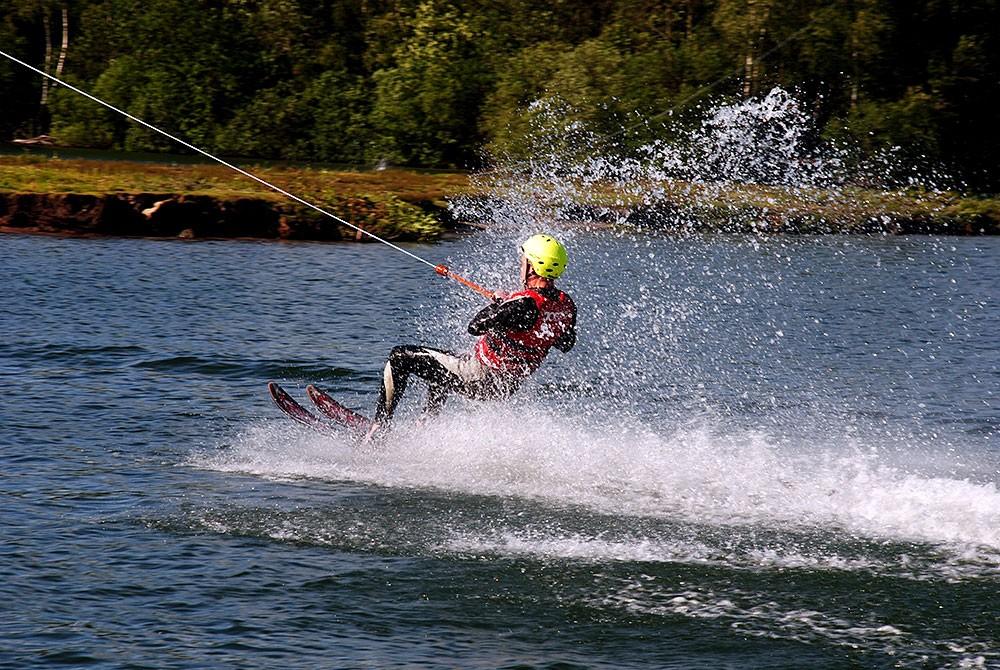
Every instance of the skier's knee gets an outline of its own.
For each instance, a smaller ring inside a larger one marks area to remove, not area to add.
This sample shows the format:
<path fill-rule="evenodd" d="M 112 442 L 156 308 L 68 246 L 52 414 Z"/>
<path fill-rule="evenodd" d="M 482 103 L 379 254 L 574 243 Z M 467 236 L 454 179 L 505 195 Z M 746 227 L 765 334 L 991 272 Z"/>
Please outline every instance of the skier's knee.
<path fill-rule="evenodd" d="M 411 345 L 400 345 L 392 348 L 389 357 L 388 362 L 394 369 L 398 369 L 399 365 L 412 358 L 417 348 Z"/>

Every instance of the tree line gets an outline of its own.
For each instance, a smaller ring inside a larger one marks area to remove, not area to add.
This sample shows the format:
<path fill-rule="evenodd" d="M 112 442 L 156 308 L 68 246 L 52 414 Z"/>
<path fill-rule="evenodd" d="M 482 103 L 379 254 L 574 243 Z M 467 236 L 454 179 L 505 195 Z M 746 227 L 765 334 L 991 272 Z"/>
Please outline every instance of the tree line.
<path fill-rule="evenodd" d="M 739 100 L 781 86 L 793 92 L 813 117 L 818 137 L 846 138 L 865 151 L 898 145 L 909 160 L 945 165 L 980 190 L 1000 190 L 1000 113 L 1000 0 L 250 0 L 0 0 L 0 47 L 152 123 L 215 152 L 264 158 L 462 168 L 480 165 L 485 151 L 522 154 L 541 101 L 558 104 L 568 117 L 634 147 L 697 123 L 707 100 Z M 46 132 L 68 145 L 136 150 L 177 150 L 168 141 L 0 58 L 0 140 Z"/>

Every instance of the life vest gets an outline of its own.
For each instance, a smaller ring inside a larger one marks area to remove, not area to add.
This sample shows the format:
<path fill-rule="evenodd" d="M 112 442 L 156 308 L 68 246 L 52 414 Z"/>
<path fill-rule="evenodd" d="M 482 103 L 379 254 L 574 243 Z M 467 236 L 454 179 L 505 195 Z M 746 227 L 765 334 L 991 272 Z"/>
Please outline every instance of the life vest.
<path fill-rule="evenodd" d="M 475 349 L 476 357 L 489 368 L 508 374 L 521 377 L 531 374 L 539 367 L 551 348 L 573 325 L 575 316 L 575 306 L 569 296 L 560 290 L 554 299 L 547 298 L 537 291 L 526 289 L 509 295 L 507 301 L 521 299 L 526 296 L 534 300 L 540 314 L 533 326 L 526 330 L 489 331 L 478 340 Z"/>

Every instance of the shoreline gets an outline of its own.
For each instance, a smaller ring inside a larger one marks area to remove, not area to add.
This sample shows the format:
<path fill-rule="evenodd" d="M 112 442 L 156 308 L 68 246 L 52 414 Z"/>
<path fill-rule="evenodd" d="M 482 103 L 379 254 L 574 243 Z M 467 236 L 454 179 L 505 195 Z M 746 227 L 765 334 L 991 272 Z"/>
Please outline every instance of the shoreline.
<path fill-rule="evenodd" d="M 151 238 L 370 241 L 368 237 L 221 166 L 206 164 L 158 164 L 123 160 L 67 159 L 28 155 L 0 155 L 0 232 L 74 237 L 147 237 Z M 661 231 L 670 234 L 713 232 L 745 234 L 872 234 L 1000 235 L 1000 199 L 948 193 L 904 193 L 845 188 L 835 192 L 818 189 L 789 189 L 760 185 L 709 185 L 678 182 L 652 185 L 664 194 L 656 203 L 641 203 L 634 197 L 617 195 L 608 187 L 594 187 L 574 208 L 568 223 L 631 230 Z M 462 230 L 483 228 L 485 223 L 456 221 L 447 204 L 457 198 L 487 199 L 491 196 L 476 187 L 469 174 L 403 170 L 357 171 L 302 167 L 251 167 L 251 171 L 377 236 L 396 241 L 428 241 Z"/>
<path fill-rule="evenodd" d="M 0 232 L 35 233 L 52 235 L 205 239 L 227 238 L 349 241 L 368 238 L 326 216 L 219 165 L 200 163 L 157 163 L 111 159 L 75 158 L 65 159 L 28 154 L 16 156 L 0 155 Z M 387 170 L 374 172 L 279 166 L 275 167 L 250 166 L 250 171 L 378 236 L 399 241 L 416 241 L 440 238 L 453 223 L 447 215 L 447 197 L 462 193 L 469 183 L 464 174 Z"/>
<path fill-rule="evenodd" d="M 154 238 L 367 241 L 367 236 L 294 201 L 284 202 L 262 197 L 197 195 L 173 193 L 117 193 L 95 194 L 67 193 L 0 193 L 0 233 L 40 234 L 69 237 L 141 237 Z M 432 205 L 419 206 L 391 196 L 348 196 L 326 201 L 323 208 L 378 237 L 399 241 L 420 241 L 436 239 L 448 232 L 444 213 L 435 215 Z"/>

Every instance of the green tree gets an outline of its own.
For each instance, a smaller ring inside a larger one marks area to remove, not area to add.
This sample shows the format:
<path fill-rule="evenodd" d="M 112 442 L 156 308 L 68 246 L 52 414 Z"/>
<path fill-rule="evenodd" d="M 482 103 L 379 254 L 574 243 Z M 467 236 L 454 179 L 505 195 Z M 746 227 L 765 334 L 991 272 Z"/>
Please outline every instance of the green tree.
<path fill-rule="evenodd" d="M 313 111 L 313 133 L 311 155 L 323 161 L 359 163 L 364 160 L 372 140 L 372 133 L 369 121 L 371 105 L 371 96 L 368 84 L 364 79 L 344 72 L 329 71 L 311 81 L 303 96 L 305 102 Z"/>
<path fill-rule="evenodd" d="M 568 44 L 557 42 L 543 42 L 525 48 L 503 60 L 493 89 L 485 100 L 482 117 L 482 127 L 487 138 L 489 150 L 495 154 L 523 155 L 528 149 L 525 141 L 531 133 L 537 112 L 530 109 L 531 104 L 544 97 L 550 80 L 558 69 L 562 55 L 572 49 Z"/>
<path fill-rule="evenodd" d="M 16 45 L 25 50 L 21 54 L 23 60 L 58 78 L 63 78 L 66 60 L 70 45 L 70 18 L 71 8 L 75 12 L 77 3 L 66 0 L 23 0 L 19 2 L 12 2 L 8 8 L 0 7 L 5 18 L 0 33 L 8 37 L 1 42 L 10 50 Z M 49 106 L 52 92 L 57 85 L 49 79 L 30 74 L 30 85 L 18 86 L 22 99 L 22 114 L 32 108 L 31 117 L 19 124 L 21 132 L 31 135 L 48 132 L 50 111 Z M 27 96 L 30 89 L 37 95 L 33 105 L 23 98 Z M 27 74 L 22 72 L 12 76 L 11 81 L 17 81 Z M 4 69 L 10 68 L 10 64 L 5 60 Z"/>
<path fill-rule="evenodd" d="M 28 128 L 35 113 L 40 83 L 36 76 L 5 58 L 0 58 L 0 111 L 0 139 L 34 129 Z M 32 60 L 31 43 L 28 37 L 24 18 L 19 13 L 17 0 L 0 0 L 0 44 L 4 45 L 3 50 L 23 60 Z"/>
<path fill-rule="evenodd" d="M 211 147 L 219 120 L 228 117 L 246 96 L 259 68 L 260 47 L 248 38 L 240 23 L 216 4 L 208 1 L 164 0 L 145 2 L 138 0 L 107 0 L 91 7 L 84 15 L 82 29 L 89 34 L 75 58 L 81 61 L 94 60 L 106 63 L 93 86 L 98 96 L 152 124 L 177 133 L 197 145 Z M 115 118 L 114 145 L 131 150 L 175 149 L 167 140 L 139 126 Z M 53 127 L 72 130 L 79 136 L 84 136 L 93 117 L 90 101 L 75 97 L 59 105 L 59 114 L 53 117 Z M 103 136 L 103 128 L 95 128 L 96 135 Z"/>
<path fill-rule="evenodd" d="M 774 0 L 719 0 L 712 19 L 713 24 L 731 53 L 737 54 L 742 65 L 742 95 L 747 97 L 760 91 L 765 65 L 762 56 L 770 28 L 770 18 L 775 4 Z"/>
<path fill-rule="evenodd" d="M 476 124 L 488 74 L 481 56 L 477 52 L 477 37 L 467 19 L 455 7 L 433 0 L 427 0 L 419 5 L 408 25 L 409 33 L 393 52 L 393 64 L 373 72 L 374 98 L 371 119 L 375 134 L 369 153 L 372 158 L 407 164 L 465 165 L 473 158 L 473 149 L 480 140 Z"/>
<path fill-rule="evenodd" d="M 849 35 L 845 50 L 849 59 L 849 104 L 852 109 L 856 107 L 864 91 L 875 91 L 880 83 L 891 76 L 886 67 L 886 46 L 892 38 L 892 27 L 881 0 L 859 0 L 855 6 L 855 10 L 849 29 Z"/>
<path fill-rule="evenodd" d="M 363 79 L 341 71 L 328 71 L 310 79 L 303 90 L 294 90 L 295 82 L 284 83 L 259 93 L 221 130 L 217 138 L 217 146 L 225 153 L 299 160 L 319 160 L 329 162 L 360 163 L 364 161 L 366 147 L 370 137 L 367 119 L 370 107 L 370 98 Z"/>
<path fill-rule="evenodd" d="M 791 90 L 828 134 L 845 134 L 872 152 L 894 142 L 930 161 L 945 161 L 984 188 L 1000 188 L 1000 175 L 994 167 L 1000 146 L 994 101 L 1000 97 L 1000 2 L 996 0 L 595 0 L 323 0 L 0 0 L 0 42 L 23 59 L 55 72 L 63 62 L 65 77 L 128 111 L 201 145 L 258 156 L 337 161 L 384 158 L 397 163 L 443 166 L 472 164 L 485 140 L 493 150 L 525 153 L 540 127 L 577 122 L 609 136 L 653 119 L 632 141 L 666 136 L 698 118 L 698 105 L 704 98 L 755 95 L 777 84 Z M 38 76 L 0 62 L 0 139 L 42 131 L 47 106 L 54 133 L 65 142 L 111 147 L 176 150 L 169 142 L 76 96 L 44 85 Z"/>

